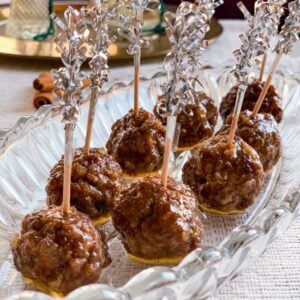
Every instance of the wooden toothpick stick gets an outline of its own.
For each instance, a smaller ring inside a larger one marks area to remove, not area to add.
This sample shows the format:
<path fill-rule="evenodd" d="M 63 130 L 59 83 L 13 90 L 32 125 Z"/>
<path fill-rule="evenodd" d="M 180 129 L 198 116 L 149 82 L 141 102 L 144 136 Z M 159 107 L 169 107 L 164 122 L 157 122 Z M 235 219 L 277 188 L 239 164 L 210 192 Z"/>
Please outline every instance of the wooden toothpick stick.
<path fill-rule="evenodd" d="M 134 56 L 134 115 L 138 114 L 139 104 L 139 78 L 140 74 L 141 54 L 141 46 L 139 46 Z M 138 38 L 141 39 L 142 29 L 143 19 L 143 15 L 144 11 L 143 7 L 137 7 L 136 11 L 137 17 L 136 15 L 137 23 L 140 24 L 138 35 Z"/>
<path fill-rule="evenodd" d="M 256 1 L 254 16 L 251 16 L 245 5 L 241 2 L 237 3 L 239 8 L 247 19 L 248 19 L 249 27 L 246 33 L 241 35 L 240 36 L 242 43 L 241 48 L 233 52 L 237 60 L 234 73 L 239 83 L 237 95 L 234 109 L 230 131 L 228 138 L 228 144 L 232 146 L 238 123 L 238 119 L 241 111 L 242 105 L 247 87 L 250 80 L 249 75 L 251 71 L 251 68 L 256 58 L 267 51 L 269 47 L 269 39 L 271 34 L 274 30 L 274 24 L 277 24 L 281 15 L 281 4 L 272 3 L 260 1 Z M 261 77 L 262 76 L 265 62 L 262 65 Z M 265 13 L 267 12 L 271 12 L 273 13 Z"/>
<path fill-rule="evenodd" d="M 136 115 L 138 114 L 139 106 L 139 82 L 140 66 L 141 54 L 139 50 L 134 56 L 134 114 Z"/>
<path fill-rule="evenodd" d="M 299 40 L 300 22 L 300 1 L 296 0 L 297 1 L 290 2 L 288 6 L 289 11 L 289 15 L 286 17 L 285 22 L 282 28 L 280 33 L 280 37 L 273 51 L 276 52 L 276 56 L 271 68 L 271 70 L 265 83 L 262 91 L 257 101 L 252 114 L 255 117 L 259 111 L 264 100 L 268 90 L 271 83 L 272 78 L 283 54 L 288 54 L 292 52 L 295 42 Z"/>
<path fill-rule="evenodd" d="M 252 115 L 255 117 L 259 111 L 263 102 L 265 98 L 271 83 L 272 79 L 273 76 L 279 63 L 281 58 L 281 54 L 277 54 L 279 55 L 276 55 L 275 59 L 272 65 L 271 70 L 268 76 L 263 88 L 253 110 Z"/>
<path fill-rule="evenodd" d="M 93 129 L 95 114 L 96 110 L 97 98 L 98 95 L 97 90 L 93 89 L 92 89 L 91 93 L 91 97 L 89 110 L 88 117 L 87 127 L 85 140 L 84 151 L 85 154 L 89 154 L 91 141 Z"/>
<path fill-rule="evenodd" d="M 65 128 L 65 143 L 64 164 L 64 169 L 63 190 L 63 195 L 62 208 L 64 213 L 68 213 L 70 209 L 71 186 L 71 174 L 72 170 L 73 152 L 73 138 L 74 126 L 71 124 L 67 124 Z"/>
<path fill-rule="evenodd" d="M 263 56 L 263 57 L 260 70 L 259 81 L 262 81 L 263 79 L 264 72 L 266 64 L 267 58 L 267 53 L 265 52 Z"/>
<path fill-rule="evenodd" d="M 168 171 L 169 164 L 172 148 L 174 137 L 176 125 L 176 119 L 178 119 L 174 116 L 170 116 L 169 118 L 168 116 L 167 123 L 166 138 L 164 156 L 163 165 L 162 169 L 161 182 L 164 188 L 166 188 L 167 187 Z"/>
<path fill-rule="evenodd" d="M 69 7 L 66 11 L 62 20 L 56 14 L 52 14 L 51 17 L 55 22 L 60 33 L 55 40 L 58 52 L 60 53 L 64 67 L 57 70 L 52 70 L 52 75 L 54 79 L 55 86 L 54 93 L 60 98 L 59 103 L 61 107 L 62 111 L 63 120 L 65 124 L 65 140 L 64 163 L 63 186 L 63 197 L 61 206 L 64 213 L 68 213 L 70 209 L 71 187 L 71 179 L 73 156 L 73 138 L 75 127 L 80 115 L 80 109 L 79 109 L 82 91 L 81 86 L 82 75 L 80 71 L 81 66 L 87 58 L 85 44 L 85 39 L 83 35 L 78 34 L 82 27 L 81 12 Z M 65 47 L 67 43 L 69 47 Z"/>
<path fill-rule="evenodd" d="M 241 110 L 245 94 L 247 88 L 247 84 L 240 84 L 238 90 L 235 104 L 234 111 L 232 117 L 232 121 L 228 138 L 228 144 L 232 146 L 233 142 L 237 128 L 238 124 L 239 117 Z"/>
<path fill-rule="evenodd" d="M 93 6 L 88 10 L 84 10 L 84 19 L 85 23 L 88 28 L 90 33 L 93 37 L 91 40 L 91 45 L 92 57 L 89 63 L 91 73 L 89 77 L 91 92 L 90 102 L 84 150 L 84 154 L 89 154 L 95 116 L 97 101 L 102 89 L 103 84 L 108 81 L 109 68 L 108 65 L 108 48 L 110 44 L 109 33 L 109 20 L 110 14 L 107 0 L 99 0 L 98 3 Z"/>

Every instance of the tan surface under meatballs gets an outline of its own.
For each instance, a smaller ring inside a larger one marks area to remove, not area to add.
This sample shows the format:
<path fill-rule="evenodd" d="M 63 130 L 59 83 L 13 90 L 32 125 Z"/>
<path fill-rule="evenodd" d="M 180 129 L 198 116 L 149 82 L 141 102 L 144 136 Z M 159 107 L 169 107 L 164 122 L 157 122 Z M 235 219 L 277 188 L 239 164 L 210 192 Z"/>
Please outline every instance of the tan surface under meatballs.
<path fill-rule="evenodd" d="M 246 143 L 240 137 L 235 137 L 234 146 L 230 147 L 228 144 L 228 135 L 217 135 L 205 141 L 204 141 L 190 159 L 186 163 L 183 168 L 183 182 L 191 187 L 198 199 L 199 204 L 208 208 L 223 212 L 242 211 L 254 203 L 261 190 L 263 185 L 264 175 L 263 168 L 258 155 L 255 150 Z"/>
<path fill-rule="evenodd" d="M 196 101 L 199 104 L 190 104 L 186 105 L 185 109 L 180 112 L 177 118 L 177 121 L 180 125 L 180 132 L 178 144 L 178 149 L 188 149 L 192 148 L 197 145 L 202 141 L 212 136 L 214 131 L 215 126 L 217 122 L 218 112 L 213 100 L 204 93 L 199 93 Z M 156 104 L 153 110 L 156 117 L 160 119 L 165 126 L 166 124 L 166 116 L 163 117 L 159 114 L 157 104 Z M 160 97 L 162 98 L 158 101 L 164 101 L 164 97 Z"/>
<path fill-rule="evenodd" d="M 196 200 L 191 190 L 186 186 L 169 177 L 166 189 L 162 186 L 160 176 L 151 176 L 139 180 L 131 184 L 128 188 L 122 192 L 113 212 L 112 217 L 115 228 L 120 233 L 122 241 L 128 253 L 145 260 L 161 260 L 177 258 L 182 258 L 191 251 L 200 246 L 203 238 L 204 232 L 202 223 L 196 209 Z"/>
<path fill-rule="evenodd" d="M 268 113 L 272 114 L 277 122 L 281 122 L 283 115 L 282 104 L 282 100 L 276 91 L 274 86 L 272 84 L 268 90 L 267 94 L 261 107 L 260 112 Z M 242 106 L 242 110 L 248 110 L 252 111 L 259 96 L 263 88 L 263 83 L 256 80 L 248 86 Z M 233 86 L 230 90 L 226 96 L 222 100 L 220 107 L 220 114 L 224 120 L 232 113 L 236 100 L 237 86 Z"/>
<path fill-rule="evenodd" d="M 155 116 L 141 108 L 140 108 L 137 115 L 135 115 L 132 109 L 122 118 L 115 122 L 112 127 L 112 131 L 106 146 L 108 151 L 121 166 L 124 172 L 131 176 L 138 176 L 143 174 L 155 172 L 161 169 L 163 161 L 165 133 L 165 128 Z"/>
<path fill-rule="evenodd" d="M 107 217 L 110 213 L 116 197 L 119 193 L 123 183 L 122 174 L 122 170 L 119 164 L 109 155 L 104 152 L 104 150 L 93 148 L 90 151 L 89 155 L 84 154 L 81 148 L 75 151 L 73 162 L 71 184 L 71 205 L 73 205 L 80 211 L 89 215 L 92 219 L 96 220 L 100 217 L 106 216 Z M 47 205 L 60 205 L 62 201 L 63 187 L 63 157 L 54 167 L 51 172 L 46 189 L 47 195 Z"/>
<path fill-rule="evenodd" d="M 277 163 L 281 155 L 281 140 L 279 132 L 277 123 L 272 115 L 267 113 L 260 113 L 253 117 L 250 111 L 247 110 L 241 113 L 236 134 L 240 137 L 247 143 L 254 148 L 254 149 L 258 154 L 261 160 L 265 173 L 271 170 L 273 166 Z M 229 132 L 230 125 L 226 125 L 219 131 Z M 231 124 L 231 117 L 229 116 L 226 121 L 227 124 Z"/>
<path fill-rule="evenodd" d="M 79 212 L 73 206 L 68 214 L 63 214 L 61 207 L 53 206 L 28 215 L 23 219 L 21 234 L 13 241 L 11 246 L 16 269 L 22 273 L 24 277 L 32 279 L 46 285 L 49 289 L 59 293 L 65 294 L 80 286 L 96 282 L 100 275 L 102 268 L 107 265 L 110 261 L 103 235 L 97 231 L 88 216 Z"/>

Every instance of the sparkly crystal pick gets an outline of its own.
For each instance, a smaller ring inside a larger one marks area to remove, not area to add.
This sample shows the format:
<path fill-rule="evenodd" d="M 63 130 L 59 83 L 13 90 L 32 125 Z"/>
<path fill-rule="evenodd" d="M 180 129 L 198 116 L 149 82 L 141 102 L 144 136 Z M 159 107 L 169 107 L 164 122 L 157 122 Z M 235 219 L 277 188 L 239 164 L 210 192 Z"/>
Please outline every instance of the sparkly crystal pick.
<path fill-rule="evenodd" d="M 201 68 L 202 54 L 208 44 L 204 39 L 206 34 L 210 28 L 209 23 L 216 7 L 222 3 L 222 1 L 199 1 L 201 5 L 192 4 L 188 2 L 182 2 L 179 6 L 174 16 L 172 13 L 165 13 L 165 19 L 168 26 L 166 32 L 171 44 L 171 50 L 167 55 L 165 59 L 164 64 L 167 74 L 167 83 L 162 86 L 164 94 L 165 100 L 158 103 L 156 109 L 160 114 L 164 114 L 167 119 L 167 126 L 165 150 L 162 174 L 161 178 L 163 187 L 166 187 L 167 183 L 169 159 L 173 143 L 177 116 L 181 110 L 185 108 L 186 104 L 194 102 L 195 87 L 199 73 Z"/>
<path fill-rule="evenodd" d="M 237 62 L 233 71 L 234 74 L 238 82 L 238 88 L 237 97 L 234 109 L 231 127 L 228 140 L 228 144 L 232 144 L 236 131 L 238 120 L 242 105 L 246 89 L 250 80 L 249 76 L 253 63 L 261 63 L 257 58 L 265 53 L 270 46 L 270 38 L 274 31 L 274 23 L 278 22 L 278 19 L 281 15 L 281 9 L 280 5 L 276 5 L 274 1 L 267 2 L 267 1 L 258 0 L 255 4 L 254 17 L 247 13 L 242 3 L 237 4 L 242 10 L 242 11 L 247 17 L 249 26 L 247 32 L 239 36 L 242 42 L 240 49 L 233 52 Z"/>
<path fill-rule="evenodd" d="M 288 6 L 289 11 L 289 15 L 287 17 L 280 33 L 280 37 L 274 49 L 276 56 L 272 65 L 270 72 L 264 85 L 264 87 L 259 97 L 253 110 L 253 117 L 258 113 L 266 95 L 277 67 L 283 54 L 287 55 L 292 52 L 295 42 L 299 39 L 300 27 L 300 0 L 295 0 L 297 1 L 290 2 Z"/>
<path fill-rule="evenodd" d="M 59 32 L 54 40 L 57 46 L 57 50 L 60 54 L 64 67 L 57 70 L 53 70 L 51 71 L 54 78 L 55 86 L 54 92 L 59 99 L 59 104 L 62 110 L 63 120 L 65 124 L 65 143 L 64 166 L 64 174 L 63 197 L 62 207 L 64 212 L 68 212 L 70 208 L 70 192 L 71 174 L 73 155 L 73 133 L 80 114 L 79 107 L 82 98 L 81 95 L 82 80 L 85 76 L 80 70 L 82 64 L 87 59 L 86 55 L 87 51 L 86 42 L 84 36 L 85 27 L 83 26 L 82 19 L 82 12 L 69 7 L 64 14 L 64 18 L 60 19 L 57 15 L 53 14 L 51 16 L 57 25 Z"/>
<path fill-rule="evenodd" d="M 99 0 L 92 8 L 84 10 L 84 16 L 83 21 L 89 31 L 91 38 L 88 43 L 91 44 L 91 53 L 92 57 L 89 63 L 91 71 L 89 78 L 90 82 L 91 94 L 87 127 L 84 150 L 87 155 L 89 153 L 92 134 L 97 101 L 103 85 L 108 81 L 109 70 L 108 63 L 108 48 L 110 44 L 109 33 L 109 29 L 108 27 L 110 14 L 109 13 L 107 0 Z"/>
<path fill-rule="evenodd" d="M 210 28 L 209 23 L 215 8 L 223 2 L 220 1 L 201 1 L 201 6 L 187 2 L 182 2 L 179 6 L 175 15 L 169 12 L 165 14 L 165 19 L 168 26 L 166 32 L 171 44 L 171 50 L 167 55 L 164 62 L 164 66 L 167 73 L 167 82 L 162 87 L 166 101 L 160 101 L 156 108 L 158 113 L 166 118 L 169 115 L 178 115 L 183 108 L 189 103 L 194 103 L 195 97 L 194 98 L 195 88 L 199 82 L 198 77 L 201 69 L 202 61 L 202 53 L 207 46 L 207 41 L 204 40 L 206 34 Z"/>
<path fill-rule="evenodd" d="M 145 40 L 142 37 L 142 29 L 144 21 L 143 18 L 144 11 L 146 10 L 150 11 L 155 10 L 159 7 L 159 0 L 127 0 L 123 1 L 118 1 L 114 9 L 123 26 L 118 31 L 121 36 L 126 39 L 130 42 L 128 49 L 128 53 L 134 56 L 134 111 L 136 115 L 138 113 L 139 93 L 139 78 L 141 58 L 141 48 L 147 44 Z"/>

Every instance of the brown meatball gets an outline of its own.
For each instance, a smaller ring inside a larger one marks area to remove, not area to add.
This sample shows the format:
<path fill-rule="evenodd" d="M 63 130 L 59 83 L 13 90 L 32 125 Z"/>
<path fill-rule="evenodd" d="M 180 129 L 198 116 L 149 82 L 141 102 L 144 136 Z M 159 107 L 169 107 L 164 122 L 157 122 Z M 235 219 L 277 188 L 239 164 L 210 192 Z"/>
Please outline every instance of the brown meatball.
<path fill-rule="evenodd" d="M 217 135 L 203 142 L 194 154 L 185 164 L 183 168 L 183 182 L 189 186 L 197 196 L 200 207 L 209 211 L 213 211 L 223 213 L 234 213 L 242 211 L 254 203 L 262 188 L 264 179 L 264 171 L 258 155 L 255 150 L 240 138 L 235 136 L 234 145 L 228 145 L 228 135 Z"/>
<path fill-rule="evenodd" d="M 131 110 L 122 118 L 115 122 L 112 127 L 112 131 L 106 146 L 108 151 L 121 166 L 125 173 L 131 176 L 135 176 L 158 171 L 162 167 L 164 150 L 165 128 L 155 116 L 141 108 L 140 108 L 137 115 L 135 115 L 133 110 Z"/>
<path fill-rule="evenodd" d="M 213 135 L 214 129 L 217 122 L 218 112 L 213 100 L 204 93 L 199 93 L 196 100 L 197 104 L 187 104 L 179 114 L 178 113 L 177 121 L 180 125 L 180 132 L 178 144 L 178 150 L 189 149 L 193 148 L 199 144 L 199 143 Z M 153 110 L 156 117 L 160 119 L 164 125 L 166 125 L 167 119 L 166 114 L 162 115 L 159 110 L 160 104 L 166 100 L 162 96 L 155 106 Z"/>
<path fill-rule="evenodd" d="M 107 214 L 111 211 L 115 199 L 121 189 L 123 181 L 122 176 L 122 170 L 120 166 L 110 155 L 106 154 L 103 150 L 95 148 L 91 148 L 88 155 L 83 152 L 81 148 L 75 151 L 72 168 L 71 189 L 71 205 L 75 206 L 80 211 L 88 215 L 94 219 Z M 64 162 L 62 158 L 54 167 L 51 171 L 46 190 L 48 196 L 47 201 L 47 205 L 61 205 L 63 192 L 63 180 Z"/>
<path fill-rule="evenodd" d="M 274 86 L 270 85 L 269 89 L 260 109 L 260 112 L 268 113 L 272 114 L 277 122 L 281 122 L 283 115 L 283 111 L 281 106 L 282 100 L 276 91 Z M 248 85 L 242 106 L 242 110 L 248 110 L 252 111 L 259 96 L 263 88 L 264 82 L 256 80 Z M 222 100 L 220 107 L 220 113 L 224 121 L 233 111 L 236 100 L 236 96 L 238 88 L 237 86 L 233 86 L 230 90 L 226 96 Z"/>
<path fill-rule="evenodd" d="M 236 134 L 240 137 L 254 149 L 258 154 L 260 158 L 265 172 L 269 171 L 278 161 L 281 155 L 281 140 L 279 132 L 277 123 L 272 115 L 267 113 L 260 113 L 253 117 L 250 111 L 247 110 L 241 113 Z M 230 115 L 227 119 L 226 124 L 221 128 L 220 132 L 229 132 L 232 118 Z"/>
<path fill-rule="evenodd" d="M 191 190 L 186 186 L 169 177 L 167 183 L 167 188 L 162 187 L 160 176 L 156 175 L 143 178 L 131 184 L 128 188 L 121 193 L 120 198 L 113 211 L 112 218 L 116 230 L 120 233 L 122 241 L 129 254 L 148 260 L 174 258 L 182 259 L 188 253 L 201 245 L 204 233 L 202 223 L 196 209 L 196 200 Z"/>
<path fill-rule="evenodd" d="M 107 247 L 102 234 L 96 230 L 89 217 L 79 212 L 73 206 L 68 214 L 63 213 L 61 207 L 52 207 L 43 209 L 28 215 L 23 219 L 21 234 L 13 241 L 11 246 L 15 265 L 17 270 L 21 272 L 23 276 L 46 286 L 54 292 L 65 294 L 83 285 L 93 283 L 97 281 L 101 273 L 101 269 L 110 262 L 110 258 L 107 252 Z"/>

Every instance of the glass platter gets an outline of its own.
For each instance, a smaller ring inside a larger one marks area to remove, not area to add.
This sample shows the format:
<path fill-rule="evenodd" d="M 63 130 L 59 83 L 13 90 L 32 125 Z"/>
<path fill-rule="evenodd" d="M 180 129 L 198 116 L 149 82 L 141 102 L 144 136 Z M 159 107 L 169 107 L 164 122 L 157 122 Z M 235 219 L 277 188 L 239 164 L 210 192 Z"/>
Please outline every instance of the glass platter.
<path fill-rule="evenodd" d="M 110 223 L 103 227 L 109 237 L 109 247 L 113 262 L 102 272 L 99 283 L 80 288 L 68 295 L 65 299 L 118 299 L 122 300 L 137 299 L 181 299 L 201 299 L 210 295 L 225 282 L 234 277 L 255 258 L 262 254 L 269 244 L 290 226 L 293 220 L 300 214 L 300 194 L 298 190 L 300 182 L 300 149 L 299 145 L 300 127 L 299 121 L 300 105 L 300 79 L 290 73 L 286 67 L 277 72 L 274 82 L 284 101 L 285 116 L 280 128 L 283 141 L 283 154 L 281 160 L 266 179 L 264 190 L 255 204 L 242 215 L 222 216 L 207 214 L 203 220 L 206 230 L 206 236 L 202 249 L 198 249 L 189 254 L 178 266 L 172 267 L 157 266 L 151 267 L 129 261 Z M 33 290 L 31 286 L 25 286 L 21 276 L 14 268 L 10 248 L 10 241 L 16 232 L 20 231 L 20 223 L 25 214 L 45 205 L 45 186 L 50 170 L 63 153 L 63 142 L 64 138 L 63 127 L 56 107 L 45 106 L 32 116 L 21 118 L 12 130 L 0 133 L 0 299 L 52 299 L 51 297 Z M 92 142 L 94 146 L 101 147 L 105 146 L 113 122 L 125 114 L 132 105 L 133 91 L 130 80 L 110 84 L 99 100 L 95 122 L 95 130 Z M 232 78 L 227 69 L 207 68 L 201 75 L 207 94 L 219 103 L 221 98 L 233 83 Z M 157 91 L 157 84 L 165 79 L 163 73 L 157 73 L 148 78 L 141 78 L 141 104 L 146 110 L 151 110 L 156 99 Z M 83 146 L 87 111 L 87 103 L 82 105 L 82 116 L 76 131 L 76 147 Z M 183 154 L 171 163 L 171 175 L 180 178 L 180 167 L 189 154 Z"/>

